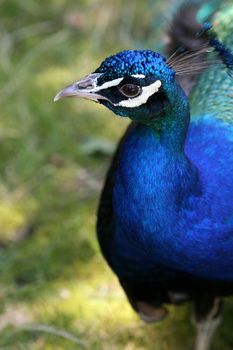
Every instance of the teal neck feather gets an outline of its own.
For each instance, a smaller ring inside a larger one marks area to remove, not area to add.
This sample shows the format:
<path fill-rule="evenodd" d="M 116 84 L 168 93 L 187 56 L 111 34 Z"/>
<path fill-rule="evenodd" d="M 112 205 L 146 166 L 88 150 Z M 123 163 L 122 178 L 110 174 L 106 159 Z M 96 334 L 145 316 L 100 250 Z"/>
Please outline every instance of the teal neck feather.
<path fill-rule="evenodd" d="M 145 123 L 149 127 L 154 130 L 156 137 L 158 138 L 165 148 L 169 148 L 173 152 L 183 152 L 184 144 L 189 123 L 190 117 L 188 100 L 186 96 L 181 88 L 175 80 L 171 87 L 167 87 L 167 91 L 168 103 L 166 107 L 159 116 L 156 115 L 149 124 Z"/>

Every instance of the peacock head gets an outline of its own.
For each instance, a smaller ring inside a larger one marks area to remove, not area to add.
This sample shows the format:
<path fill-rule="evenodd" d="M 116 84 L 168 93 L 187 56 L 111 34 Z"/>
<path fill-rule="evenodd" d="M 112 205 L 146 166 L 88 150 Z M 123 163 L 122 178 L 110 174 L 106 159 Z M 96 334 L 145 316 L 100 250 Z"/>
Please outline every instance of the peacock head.
<path fill-rule="evenodd" d="M 169 96 L 173 95 L 173 91 L 176 87 L 175 80 L 175 71 L 169 67 L 164 57 L 158 53 L 148 50 L 127 50 L 106 58 L 95 72 L 68 86 L 57 94 L 54 100 L 56 101 L 63 97 L 75 97 L 89 99 L 104 105 L 118 115 L 130 117 L 133 120 L 141 121 L 147 123 L 153 118 L 160 115 L 169 105 Z"/>
<path fill-rule="evenodd" d="M 211 31 L 213 26 L 209 23 L 204 23 L 197 37 L 205 36 L 205 45 L 188 50 L 182 48 L 178 49 L 167 59 L 158 53 L 148 50 L 127 50 L 106 58 L 97 70 L 93 73 L 67 87 L 58 93 L 54 100 L 56 101 L 63 97 L 75 97 L 84 98 L 98 102 L 104 105 L 118 115 L 123 116 L 127 116 L 134 120 L 142 122 L 146 124 L 150 123 L 164 125 L 163 118 L 159 118 L 160 123 L 157 123 L 157 117 L 161 116 L 165 112 L 167 117 L 173 115 L 174 109 L 177 114 L 189 115 L 188 101 L 183 91 L 177 82 L 175 77 L 179 75 L 191 74 L 199 74 L 210 65 L 219 63 L 225 66 L 229 75 L 233 76 L 233 53 L 223 43 L 219 41 L 216 33 Z M 212 52 L 214 55 L 212 60 L 206 59 L 206 54 Z"/>

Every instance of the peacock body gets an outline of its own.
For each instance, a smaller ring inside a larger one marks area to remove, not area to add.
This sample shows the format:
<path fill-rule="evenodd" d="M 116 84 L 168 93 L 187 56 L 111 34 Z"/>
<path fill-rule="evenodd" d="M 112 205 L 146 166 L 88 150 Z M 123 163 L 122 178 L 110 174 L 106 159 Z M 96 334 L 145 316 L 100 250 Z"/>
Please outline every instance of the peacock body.
<path fill-rule="evenodd" d="M 74 96 L 86 98 L 99 102 L 121 117 L 130 117 L 133 122 L 120 143 L 107 176 L 106 182 L 101 198 L 98 214 L 98 237 L 103 254 L 118 277 L 132 306 L 145 321 L 155 321 L 165 317 L 164 303 L 178 303 L 191 299 L 196 303 L 196 314 L 201 320 L 206 319 L 212 309 L 212 323 L 207 330 L 199 329 L 197 349 L 207 349 L 220 309 L 220 303 L 216 303 L 217 298 L 233 293 L 233 156 L 233 79 L 222 66 L 214 63 L 204 71 L 196 82 L 188 99 L 182 88 L 184 81 L 178 79 L 180 75 L 195 73 L 199 64 L 201 69 L 207 67 L 200 62 L 189 61 L 190 57 L 183 54 L 167 60 L 161 55 L 149 50 L 130 50 L 107 58 L 95 72 L 65 89 L 57 95 L 57 99 L 64 96 Z M 213 20 L 218 39 L 207 39 L 200 53 L 206 53 L 211 45 L 230 72 L 233 67 L 232 51 L 233 47 L 233 5 L 227 1 L 221 1 Z"/>

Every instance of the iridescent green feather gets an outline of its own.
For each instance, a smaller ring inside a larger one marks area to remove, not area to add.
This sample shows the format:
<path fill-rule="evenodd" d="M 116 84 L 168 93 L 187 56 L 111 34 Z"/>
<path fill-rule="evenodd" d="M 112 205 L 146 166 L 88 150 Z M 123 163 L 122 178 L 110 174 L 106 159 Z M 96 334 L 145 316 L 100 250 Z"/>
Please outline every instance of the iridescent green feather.
<path fill-rule="evenodd" d="M 228 75 L 226 70 L 224 67 L 216 65 L 217 66 L 212 66 L 204 73 L 200 77 L 190 97 L 191 105 L 191 114 L 193 118 L 207 114 L 212 115 L 217 118 L 223 119 L 233 124 L 233 78 Z M 214 29 L 221 41 L 229 48 L 233 50 L 233 5 L 231 0 L 228 0 L 223 2 L 213 18 Z"/>

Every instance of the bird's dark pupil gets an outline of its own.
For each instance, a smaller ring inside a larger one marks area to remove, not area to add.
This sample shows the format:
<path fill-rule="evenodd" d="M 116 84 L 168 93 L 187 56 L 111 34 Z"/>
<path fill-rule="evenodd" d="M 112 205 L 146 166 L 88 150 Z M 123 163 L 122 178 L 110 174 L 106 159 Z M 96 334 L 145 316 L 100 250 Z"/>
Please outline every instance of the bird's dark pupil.
<path fill-rule="evenodd" d="M 139 95 L 140 91 L 140 87 L 136 85 L 132 84 L 127 84 L 123 85 L 120 89 L 120 91 L 126 96 L 130 97 L 134 97 L 138 95 Z"/>

